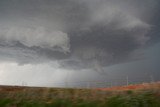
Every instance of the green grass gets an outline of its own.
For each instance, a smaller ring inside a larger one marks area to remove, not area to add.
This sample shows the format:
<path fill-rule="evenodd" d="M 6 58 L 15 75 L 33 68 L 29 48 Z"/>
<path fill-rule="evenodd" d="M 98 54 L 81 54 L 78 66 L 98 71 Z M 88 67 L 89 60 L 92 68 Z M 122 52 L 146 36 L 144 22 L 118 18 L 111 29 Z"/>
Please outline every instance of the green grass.
<path fill-rule="evenodd" d="M 107 104 L 108 107 L 160 107 L 160 99 L 155 97 L 152 92 L 142 92 L 144 93 L 133 95 L 135 94 L 131 95 L 127 95 L 123 96 L 125 95 L 119 96 L 115 96 L 108 99 Z"/>
<path fill-rule="evenodd" d="M 141 94 L 134 94 L 129 92 L 127 95 L 123 94 L 112 96 L 106 99 L 102 100 L 93 100 L 75 99 L 55 99 L 49 102 L 42 101 L 36 100 L 23 100 L 17 101 L 15 98 L 14 100 L 8 99 L 1 99 L 0 102 L 0 107 L 13 107 L 11 106 L 18 107 L 160 107 L 160 99 L 159 99 L 155 97 L 153 92 L 141 92 Z"/>
<path fill-rule="evenodd" d="M 22 88 L 24 89 L 5 91 L 7 90 L 0 91 L 0 107 L 160 107 L 160 92 L 159 88 L 155 89 L 156 90 L 150 89 L 139 90 L 117 91 L 103 91 L 91 89 L 92 90 L 86 89 L 68 89 L 40 88 Z"/>
<path fill-rule="evenodd" d="M 5 107 L 9 106 L 12 102 L 12 100 L 8 99 L 1 99 L 0 102 L 0 107 Z"/>

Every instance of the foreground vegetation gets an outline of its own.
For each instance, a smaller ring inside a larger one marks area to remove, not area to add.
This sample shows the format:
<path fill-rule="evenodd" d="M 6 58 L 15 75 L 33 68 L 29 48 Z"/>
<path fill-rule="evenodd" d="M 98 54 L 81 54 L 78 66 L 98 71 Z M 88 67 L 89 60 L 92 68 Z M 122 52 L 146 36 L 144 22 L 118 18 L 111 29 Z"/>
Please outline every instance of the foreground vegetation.
<path fill-rule="evenodd" d="M 124 90 L 118 91 L 120 90 L 114 91 L 106 91 L 94 89 L 65 89 L 45 88 L 39 88 L 19 87 L 4 87 L 0 88 L 0 107 L 160 107 L 160 86 L 158 83 L 157 85 L 142 89 L 134 90 Z"/>

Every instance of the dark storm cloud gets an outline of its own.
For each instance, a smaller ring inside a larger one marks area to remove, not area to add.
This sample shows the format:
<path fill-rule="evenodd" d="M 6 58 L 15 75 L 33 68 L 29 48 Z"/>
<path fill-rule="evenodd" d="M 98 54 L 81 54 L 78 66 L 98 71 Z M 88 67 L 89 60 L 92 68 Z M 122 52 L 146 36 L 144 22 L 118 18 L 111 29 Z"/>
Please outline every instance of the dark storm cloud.
<path fill-rule="evenodd" d="M 10 44 L 2 43 L 2 41 L 0 45 L 0 49 L 1 57 L 0 55 L 1 62 L 6 61 L 11 61 L 15 62 L 15 61 L 19 63 L 21 65 L 26 64 L 30 64 L 45 63 L 49 61 L 57 60 L 61 60 L 69 57 L 69 55 L 62 52 L 50 50 L 51 49 L 45 49 L 38 47 L 27 47 L 22 44 L 18 42 L 13 43 L 15 44 Z"/>
<path fill-rule="evenodd" d="M 0 4 L 0 13 L 1 17 L 0 22 L 1 25 L 0 30 L 0 49 L 1 60 L 14 61 L 18 62 L 19 64 L 32 63 L 43 63 L 49 61 L 53 61 L 58 60 L 61 67 L 77 68 L 80 69 L 88 67 L 94 67 L 99 70 L 101 66 L 106 66 L 118 63 L 122 63 L 128 61 L 139 59 L 139 56 L 142 55 L 138 50 L 144 48 L 149 40 L 152 40 L 152 35 L 150 35 L 153 28 L 151 24 L 156 24 L 153 20 L 152 22 L 153 17 L 156 13 L 159 8 L 157 6 L 157 0 L 141 0 L 143 1 L 133 0 L 135 1 L 130 0 L 126 1 L 126 0 L 119 1 L 113 0 L 84 0 L 80 1 L 72 0 L 56 0 L 52 1 L 48 0 L 40 0 L 36 1 L 32 0 L 2 0 Z"/>

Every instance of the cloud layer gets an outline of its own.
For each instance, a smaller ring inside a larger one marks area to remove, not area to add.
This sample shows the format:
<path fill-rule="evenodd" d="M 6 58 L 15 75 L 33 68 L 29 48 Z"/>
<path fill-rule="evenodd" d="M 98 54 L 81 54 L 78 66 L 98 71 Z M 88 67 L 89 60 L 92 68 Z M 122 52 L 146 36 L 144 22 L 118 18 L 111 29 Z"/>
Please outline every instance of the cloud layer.
<path fill-rule="evenodd" d="M 37 1 L 31 0 L 26 1 L 22 0 L 16 0 L 12 1 L 5 0 L 1 1 L 0 15 L 3 17 L 0 21 L 1 26 L 0 29 L 0 53 L 2 61 L 12 61 L 16 62 L 20 64 L 33 63 L 46 63 L 49 61 L 58 61 L 59 65 L 63 68 L 75 69 L 93 68 L 99 71 L 102 70 L 102 67 L 125 62 L 139 59 L 139 56 L 143 54 L 138 51 L 147 46 L 147 42 L 152 39 L 152 35 L 149 35 L 152 30 L 152 23 L 155 23 L 150 19 L 152 19 L 157 10 L 157 0 L 149 1 L 151 0 L 134 1 L 130 0 L 126 1 L 124 0 L 120 1 L 112 0 L 84 0 L 80 1 L 76 0 L 56 0 L 52 1 L 46 0 L 47 1 L 41 0 Z"/>
<path fill-rule="evenodd" d="M 0 39 L 4 41 L 3 42 L 10 44 L 14 43 L 15 42 L 19 42 L 25 46 L 28 47 L 36 47 L 53 49 L 56 47 L 60 49 L 65 52 L 69 51 L 69 39 L 67 34 L 60 31 L 46 31 L 43 27 L 31 28 L 24 28 L 14 27 L 12 28 L 4 28 L 4 29 L 0 31 Z"/>

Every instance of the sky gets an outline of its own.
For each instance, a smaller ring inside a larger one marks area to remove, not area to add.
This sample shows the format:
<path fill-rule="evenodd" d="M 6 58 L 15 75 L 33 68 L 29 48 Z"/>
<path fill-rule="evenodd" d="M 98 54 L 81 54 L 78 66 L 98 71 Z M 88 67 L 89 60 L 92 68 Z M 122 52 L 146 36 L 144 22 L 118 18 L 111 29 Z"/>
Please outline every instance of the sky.
<path fill-rule="evenodd" d="M 83 86 L 89 82 L 104 82 L 109 84 L 120 85 L 125 84 L 127 77 L 130 83 L 145 82 L 156 81 L 160 80 L 160 65 L 159 67 L 160 59 L 159 55 L 160 53 L 160 25 L 159 21 L 160 17 L 159 13 L 160 9 L 160 4 L 159 0 L 91 0 L 1 0 L 0 3 L 0 85 L 20 85 L 37 86 L 60 87 L 64 87 Z"/>

